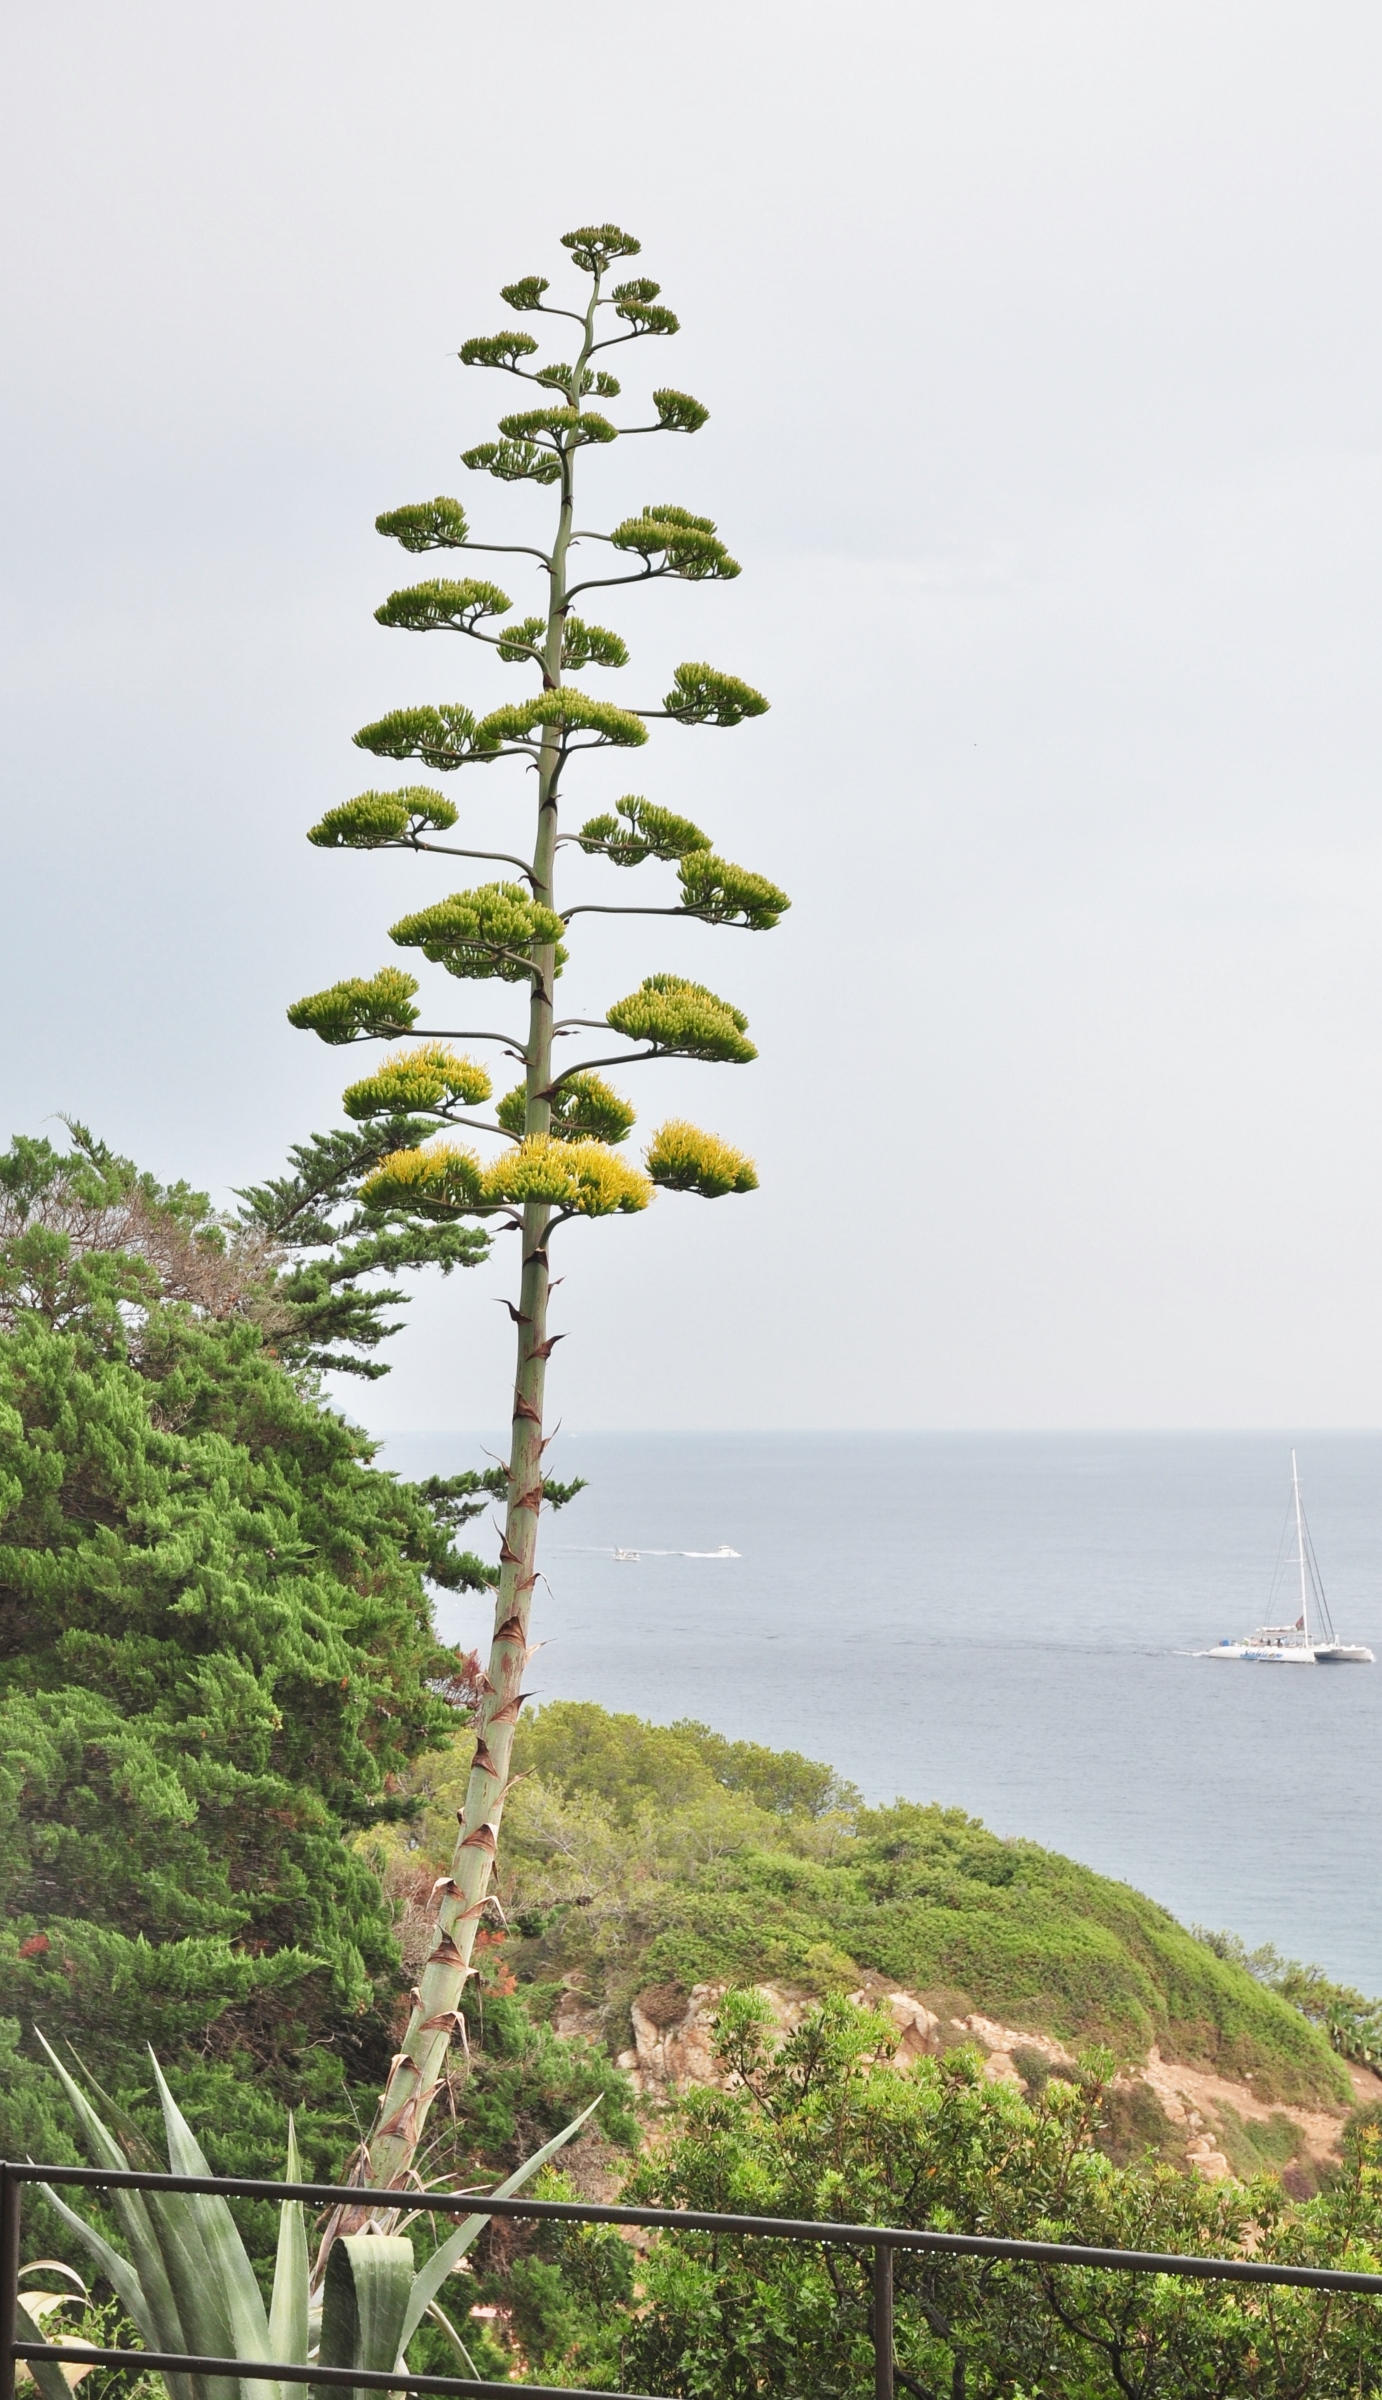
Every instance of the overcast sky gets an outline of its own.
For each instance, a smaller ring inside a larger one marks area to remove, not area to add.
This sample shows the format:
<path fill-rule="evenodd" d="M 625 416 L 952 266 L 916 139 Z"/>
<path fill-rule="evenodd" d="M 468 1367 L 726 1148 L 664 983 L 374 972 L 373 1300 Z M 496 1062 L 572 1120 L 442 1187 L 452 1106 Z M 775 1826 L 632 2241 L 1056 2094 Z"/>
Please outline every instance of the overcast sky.
<path fill-rule="evenodd" d="M 391 919 L 468 879 L 435 864 L 316 853 L 305 826 L 370 780 L 349 734 L 388 706 L 518 689 L 467 646 L 381 631 L 370 611 L 411 567 L 371 531 L 378 509 L 449 489 L 501 540 L 527 503 L 462 469 L 457 452 L 489 433 L 503 388 L 456 363 L 460 340 L 506 323 L 499 283 L 561 269 L 560 232 L 607 215 L 634 229 L 685 330 L 629 374 L 691 389 L 714 413 L 695 443 L 626 445 L 585 474 L 591 521 L 668 496 L 716 517 L 746 571 L 732 588 L 634 594 L 607 608 L 635 662 L 599 690 L 651 701 L 677 659 L 707 657 L 767 690 L 773 713 L 731 735 L 657 728 L 633 779 L 794 894 L 783 928 L 763 938 L 648 922 L 588 938 L 566 989 L 592 1015 L 659 964 L 692 972 L 749 1009 L 760 1065 L 659 1068 L 637 1085 L 649 1118 L 687 1112 L 756 1152 L 763 1192 L 567 1234 L 556 1403 L 569 1426 L 1116 1426 L 1382 1423 L 1382 704 L 1382 342 L 1378 305 L 1382 19 L 1373 5 L 879 0 L 484 8 L 459 0 L 10 2 L 3 51 L 5 679 L 4 1128 L 74 1112 L 150 1167 L 227 1191 L 278 1168 L 291 1141 L 335 1121 L 349 1056 L 286 1028 L 296 995 L 386 960 Z M 394 1375 L 357 1403 L 378 1427 L 489 1425 L 504 1416 L 509 1342 L 493 1267 L 418 1294 Z M 527 817 L 518 772 L 455 795 L 502 848 Z M 600 761 L 574 798 L 584 815 L 630 781 Z M 468 1024 L 480 1000 L 428 970 Z"/>

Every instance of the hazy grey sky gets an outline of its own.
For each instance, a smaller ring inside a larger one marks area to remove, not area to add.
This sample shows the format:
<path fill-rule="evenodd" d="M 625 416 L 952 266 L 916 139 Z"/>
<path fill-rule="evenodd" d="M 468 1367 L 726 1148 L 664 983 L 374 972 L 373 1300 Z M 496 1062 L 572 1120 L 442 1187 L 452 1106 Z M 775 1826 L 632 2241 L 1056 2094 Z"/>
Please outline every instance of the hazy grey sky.
<path fill-rule="evenodd" d="M 498 691 L 466 646 L 382 632 L 370 610 L 409 569 L 371 530 L 378 509 L 447 489 L 498 528 L 509 495 L 457 463 L 497 413 L 498 384 L 456 365 L 459 340 L 507 321 L 497 285 L 556 265 L 560 231 L 606 214 L 632 227 L 686 330 L 651 365 L 713 408 L 710 427 L 670 455 L 631 444 L 585 478 L 610 513 L 668 495 L 715 516 L 747 571 L 731 589 L 633 595 L 618 612 L 640 697 L 681 657 L 709 657 L 767 689 L 774 713 L 730 736 L 657 729 L 636 780 L 794 893 L 783 930 L 761 938 L 635 923 L 571 976 L 593 1014 L 655 964 L 679 965 L 747 1006 L 763 1062 L 749 1071 L 670 1067 L 637 1086 L 650 1115 L 682 1110 L 753 1147 L 765 1187 L 752 1201 L 659 1202 L 646 1220 L 568 1236 L 556 1402 L 568 1425 L 1178 1425 L 1382 1422 L 1382 804 L 1382 350 L 1378 306 L 1382 19 L 1373 5 L 881 0 L 484 8 L 458 0 L 11 2 L 3 17 L 5 689 L 4 1132 L 74 1111 L 150 1166 L 225 1189 L 276 1169 L 290 1140 L 335 1120 L 346 1055 L 287 1030 L 287 1000 L 390 956 L 384 926 L 465 876 L 311 851 L 303 828 L 370 779 L 348 736 L 389 705 Z M 489 1424 L 502 1414 L 508 1338 L 491 1271 L 420 1290 L 394 1375 L 363 1403 L 379 1427 Z M 457 796 L 494 835 L 527 810 L 516 776 Z M 590 806 L 629 780 L 599 766 Z"/>

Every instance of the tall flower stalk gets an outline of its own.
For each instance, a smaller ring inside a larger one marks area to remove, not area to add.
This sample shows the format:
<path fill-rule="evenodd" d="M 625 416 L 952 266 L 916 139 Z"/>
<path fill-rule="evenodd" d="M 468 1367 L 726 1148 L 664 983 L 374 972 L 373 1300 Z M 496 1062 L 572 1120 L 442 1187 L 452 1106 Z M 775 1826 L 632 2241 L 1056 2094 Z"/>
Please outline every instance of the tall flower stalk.
<path fill-rule="evenodd" d="M 580 306 L 559 307 L 538 275 L 505 287 L 502 297 L 520 317 L 559 319 L 578 329 L 575 361 L 537 365 L 538 340 L 523 328 L 465 342 L 460 360 L 529 382 L 534 404 L 499 419 L 498 437 L 464 453 L 466 467 L 504 482 L 551 487 L 556 506 L 550 546 L 475 539 L 459 502 L 446 496 L 381 515 L 377 528 L 411 552 L 504 551 L 533 562 L 543 590 L 541 611 L 509 626 L 510 597 L 487 580 L 433 580 L 394 593 L 375 613 L 386 627 L 460 633 L 537 674 L 537 692 L 480 718 L 460 703 L 397 710 L 354 736 L 365 751 L 443 772 L 518 759 L 535 777 L 531 849 L 498 852 L 444 842 L 460 812 L 434 785 L 367 792 L 329 811 L 308 837 L 319 846 L 486 859 L 511 874 L 432 902 L 393 925 L 390 938 L 459 979 L 527 987 L 526 1031 L 420 1027 L 416 979 L 393 965 L 297 1002 L 289 1019 L 332 1043 L 419 1036 L 344 1095 L 353 1118 L 432 1118 L 438 1134 L 387 1155 L 363 1188 L 379 1218 L 474 1219 L 520 1236 L 512 1426 L 493 1636 L 477 1713 L 477 1739 L 451 1872 L 437 1887 L 436 1934 L 359 2172 L 371 2187 L 404 2185 L 457 2028 L 477 1930 L 489 1905 L 529 1637 L 543 1471 L 546 1372 L 552 1235 L 569 1221 L 642 1211 L 659 1188 L 716 1197 L 757 1187 L 753 1161 L 696 1125 L 674 1119 L 655 1131 L 638 1168 L 620 1153 L 635 1113 L 599 1070 L 665 1058 L 744 1064 L 756 1056 L 742 1011 L 684 975 L 655 973 L 598 1019 L 557 1016 L 557 986 L 574 920 L 597 913 L 671 915 L 738 929 L 771 930 L 789 903 L 774 884 L 721 858 L 696 824 L 635 794 L 571 832 L 562 829 L 563 778 L 581 752 L 643 747 L 652 720 L 730 728 L 768 705 L 748 684 L 700 662 L 680 665 L 660 707 L 626 708 L 588 694 L 578 676 L 627 665 L 624 639 L 574 612 L 582 593 L 667 580 L 726 582 L 740 573 L 710 519 L 673 504 L 652 504 L 603 533 L 576 526 L 576 479 L 582 452 L 634 435 L 693 435 L 709 412 L 678 389 L 654 391 L 651 421 L 620 427 L 591 402 L 617 401 L 621 386 L 595 358 L 617 345 L 675 335 L 679 323 L 647 278 L 608 283 L 611 269 L 641 246 L 617 227 L 603 224 L 562 237 L 588 288 Z M 624 870 L 659 861 L 676 868 L 677 890 L 643 908 L 609 901 L 564 903 L 559 868 L 568 847 Z M 523 1079 L 493 1106 L 491 1071 L 459 1042 L 491 1046 L 519 1063 Z M 625 1047 L 572 1059 L 588 1033 L 618 1034 Z M 488 1136 L 484 1151 L 453 1138 L 456 1126 Z"/>

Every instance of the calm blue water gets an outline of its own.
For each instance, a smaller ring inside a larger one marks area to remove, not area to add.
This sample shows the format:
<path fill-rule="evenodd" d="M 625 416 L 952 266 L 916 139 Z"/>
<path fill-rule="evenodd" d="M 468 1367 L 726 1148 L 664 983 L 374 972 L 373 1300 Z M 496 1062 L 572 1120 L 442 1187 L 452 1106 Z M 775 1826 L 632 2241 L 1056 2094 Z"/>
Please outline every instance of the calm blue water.
<path fill-rule="evenodd" d="M 692 1715 L 726 1732 L 828 1759 L 878 1801 L 898 1795 L 962 1805 L 1003 1834 L 1025 1834 L 1149 1892 L 1185 1920 L 1229 1927 L 1382 1993 L 1382 1922 L 1377 1873 L 1382 1668 L 1297 1671 L 1200 1662 L 1177 1653 L 1250 1628 L 1265 1616 L 1287 1499 L 1290 1436 L 1251 1434 L 562 1435 L 549 1456 L 553 1473 L 588 1475 L 591 1489 L 546 1526 L 533 1632 L 546 1641 L 530 1677 L 542 1697 L 581 1697 L 664 1721 Z M 1298 1436 L 1306 1508 L 1338 1631 L 1382 1651 L 1382 1434 Z M 391 1438 L 382 1461 L 405 1475 L 454 1470 L 502 1447 L 493 1437 L 418 1434 Z M 446 1600 L 440 1613 L 447 1638 L 477 1641 L 489 1630 L 487 1605 Z M 648 1555 L 724 1544 L 743 1553 L 732 1561 Z M 638 1565 L 615 1564 L 614 1545 L 640 1550 Z"/>

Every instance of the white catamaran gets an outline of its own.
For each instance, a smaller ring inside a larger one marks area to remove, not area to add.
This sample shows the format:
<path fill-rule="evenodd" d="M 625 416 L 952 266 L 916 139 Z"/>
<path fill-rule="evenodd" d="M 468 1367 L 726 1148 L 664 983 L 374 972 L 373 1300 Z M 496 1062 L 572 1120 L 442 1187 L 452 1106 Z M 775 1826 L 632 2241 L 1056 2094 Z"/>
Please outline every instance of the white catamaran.
<path fill-rule="evenodd" d="M 1260 1626 L 1251 1636 L 1235 1641 L 1227 1638 L 1214 1648 L 1193 1655 L 1258 1663 L 1318 1665 L 1374 1663 L 1374 1653 L 1368 1646 L 1343 1643 L 1335 1635 L 1301 1501 L 1296 1452 L 1291 1453 L 1295 1557 L 1278 1560 L 1278 1581 L 1283 1565 L 1292 1569 L 1299 1588 L 1300 1615 L 1293 1623 Z"/>

